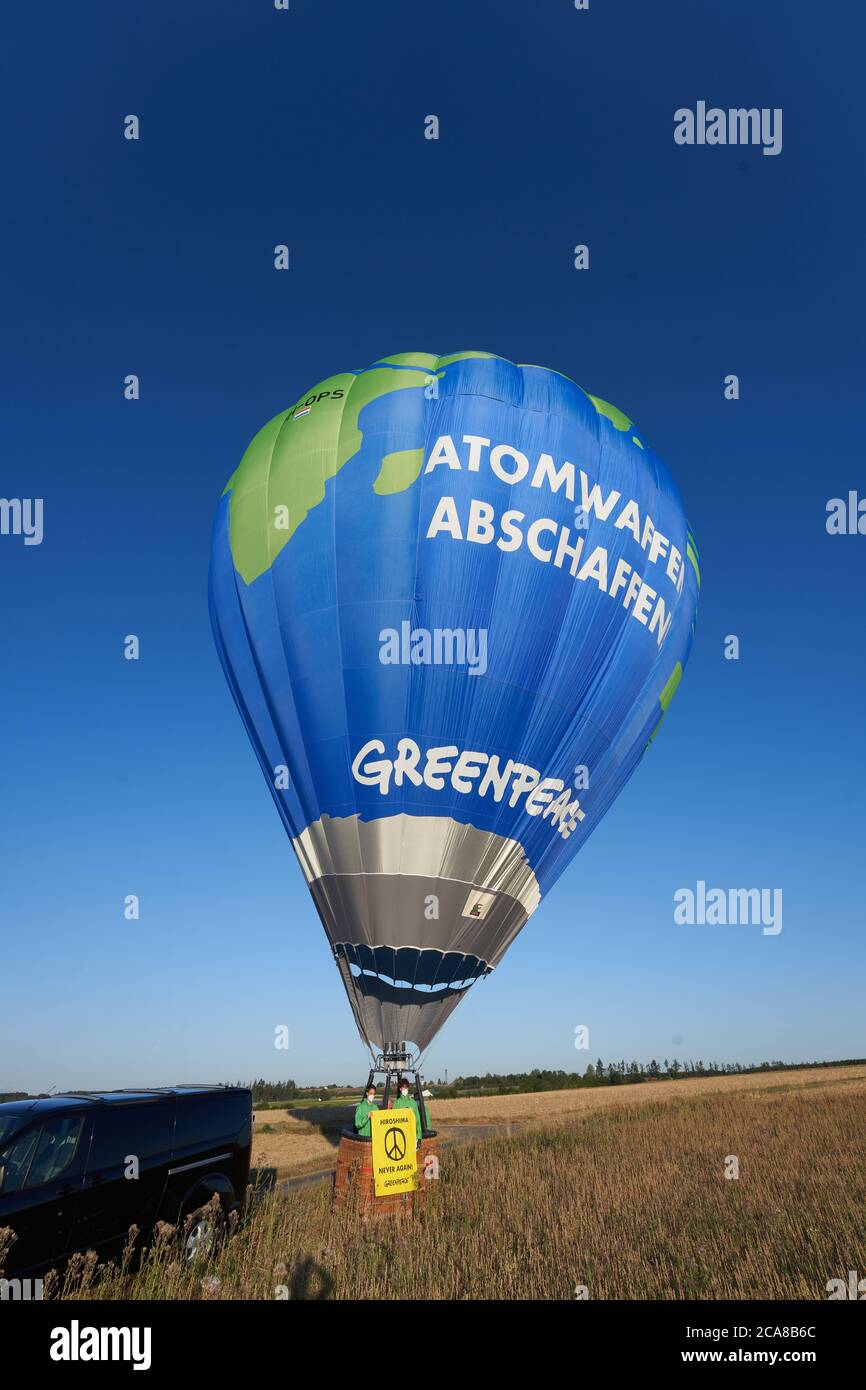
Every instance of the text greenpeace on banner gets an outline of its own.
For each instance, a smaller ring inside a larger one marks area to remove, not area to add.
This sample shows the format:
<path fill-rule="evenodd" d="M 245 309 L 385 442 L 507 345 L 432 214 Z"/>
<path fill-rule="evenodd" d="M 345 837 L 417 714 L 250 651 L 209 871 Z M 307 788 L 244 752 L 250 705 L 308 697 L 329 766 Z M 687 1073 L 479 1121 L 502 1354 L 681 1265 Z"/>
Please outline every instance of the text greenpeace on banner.
<path fill-rule="evenodd" d="M 408 1108 L 373 1112 L 370 1116 L 375 1197 L 415 1190 L 416 1185 L 416 1128 L 414 1112 Z"/>
<path fill-rule="evenodd" d="M 531 488 L 547 487 L 581 509 L 585 524 L 572 529 L 551 517 L 537 518 L 525 526 L 526 512 L 514 507 L 497 515 L 493 505 L 473 497 L 463 515 L 453 495 L 440 496 L 426 532 L 427 539 L 443 536 L 478 544 L 494 544 L 505 554 L 525 547 L 538 562 L 566 568 L 576 582 L 593 583 L 647 629 L 661 648 L 672 622 L 671 597 L 682 592 L 685 570 L 684 556 L 672 540 L 657 529 L 652 518 L 614 488 L 605 496 L 597 482 L 591 486 L 586 473 L 565 459 L 557 466 L 551 453 L 541 453 L 533 465 L 526 454 L 509 444 L 491 445 L 490 439 L 468 434 L 463 436 L 464 458 L 450 434 L 438 437 L 423 467 L 426 475 L 441 467 L 479 474 L 483 463 L 496 478 L 510 485 L 526 482 Z M 577 533 L 594 517 L 619 531 L 629 531 L 651 565 L 656 566 L 671 590 L 667 599 L 621 556 L 611 568 L 608 548 L 598 544 L 585 555 L 585 537 Z"/>

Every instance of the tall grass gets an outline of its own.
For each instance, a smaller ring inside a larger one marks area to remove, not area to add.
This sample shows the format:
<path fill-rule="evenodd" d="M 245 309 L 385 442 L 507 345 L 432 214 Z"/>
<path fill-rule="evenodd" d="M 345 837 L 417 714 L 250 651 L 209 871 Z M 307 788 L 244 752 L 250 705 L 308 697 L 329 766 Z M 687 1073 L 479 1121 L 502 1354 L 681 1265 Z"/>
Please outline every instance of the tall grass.
<path fill-rule="evenodd" d="M 55 1296 L 112 1298 L 571 1299 L 582 1285 L 593 1299 L 827 1298 L 826 1282 L 854 1268 L 866 1276 L 866 1087 L 844 1093 L 744 1093 L 595 1113 L 579 1122 L 446 1152 L 425 1211 L 414 1218 L 367 1222 L 353 1209 L 332 1210 L 328 1185 L 253 1196 L 246 1219 L 231 1239 L 207 1263 L 187 1266 L 180 1261 L 172 1232 L 162 1230 L 138 1271 L 81 1266 L 50 1290 Z M 739 1162 L 739 1178 L 724 1177 L 729 1155 Z"/>

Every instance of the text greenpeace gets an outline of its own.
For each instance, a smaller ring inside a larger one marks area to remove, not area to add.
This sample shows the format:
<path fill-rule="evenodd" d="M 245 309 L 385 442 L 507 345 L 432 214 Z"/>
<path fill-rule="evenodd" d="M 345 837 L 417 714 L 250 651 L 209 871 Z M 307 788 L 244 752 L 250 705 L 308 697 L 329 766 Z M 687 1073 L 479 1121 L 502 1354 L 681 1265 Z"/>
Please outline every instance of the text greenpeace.
<path fill-rule="evenodd" d="M 385 744 L 379 739 L 368 740 L 358 751 L 352 763 L 352 775 L 359 784 L 378 788 L 384 797 L 393 786 L 399 788 L 406 782 L 439 791 L 448 786 L 459 794 L 474 795 L 500 803 L 507 797 L 507 805 L 514 809 L 523 798 L 525 814 L 548 820 L 563 838 L 568 838 L 586 816 L 579 802 L 561 778 L 543 776 L 539 770 L 509 758 L 501 765 L 499 756 L 468 750 L 460 751 L 456 745 L 432 747 L 423 751 L 410 737 L 397 740 L 395 757 L 387 757 Z"/>
<path fill-rule="evenodd" d="M 516 551 L 524 546 L 538 562 L 567 569 L 576 582 L 592 583 L 623 607 L 654 636 L 660 648 L 672 623 L 671 605 L 622 557 L 612 567 L 608 550 L 600 544 L 584 555 L 585 538 L 577 533 L 585 529 L 592 516 L 611 524 L 615 531 L 629 531 L 650 564 L 659 566 L 676 596 L 682 592 L 685 569 L 684 556 L 674 543 L 658 530 L 649 514 L 642 515 L 638 503 L 614 489 L 605 496 L 597 483 L 591 485 L 585 472 L 566 459 L 557 466 L 551 453 L 541 453 L 532 465 L 527 455 L 508 443 L 491 447 L 491 440 L 467 433 L 461 440 L 467 451 L 464 462 L 451 435 L 439 436 L 428 456 L 424 471 L 429 474 L 439 466 L 478 474 L 483 463 L 497 479 L 512 485 L 526 481 L 531 488 L 547 487 L 580 508 L 582 522 L 573 529 L 550 517 L 537 518 L 525 526 L 526 512 L 512 507 L 497 516 L 493 505 L 473 497 L 463 517 L 453 495 L 440 496 L 426 533 L 427 539 L 446 534 L 455 540 L 495 546 L 504 553 Z"/>

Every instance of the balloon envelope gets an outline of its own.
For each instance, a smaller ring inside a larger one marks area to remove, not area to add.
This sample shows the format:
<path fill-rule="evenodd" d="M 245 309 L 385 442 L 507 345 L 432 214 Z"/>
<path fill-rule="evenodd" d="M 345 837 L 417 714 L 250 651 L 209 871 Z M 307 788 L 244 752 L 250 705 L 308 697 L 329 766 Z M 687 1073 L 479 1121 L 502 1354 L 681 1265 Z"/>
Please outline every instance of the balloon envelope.
<path fill-rule="evenodd" d="M 424 1048 L 475 981 L 489 973 L 615 798 L 641 758 L 678 684 L 693 638 L 699 583 L 697 551 L 676 485 L 628 418 L 557 372 L 480 353 L 411 353 L 328 378 L 266 424 L 253 439 L 222 495 L 213 530 L 210 582 L 211 621 L 223 668 L 327 933 L 362 1036 L 378 1048 L 406 1042 Z"/>

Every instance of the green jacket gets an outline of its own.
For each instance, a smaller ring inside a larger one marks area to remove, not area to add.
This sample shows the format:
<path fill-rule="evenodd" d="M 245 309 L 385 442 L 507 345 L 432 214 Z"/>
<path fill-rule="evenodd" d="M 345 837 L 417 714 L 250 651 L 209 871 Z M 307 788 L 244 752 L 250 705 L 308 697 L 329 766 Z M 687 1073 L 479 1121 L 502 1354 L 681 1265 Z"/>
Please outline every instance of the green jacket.
<path fill-rule="evenodd" d="M 416 1128 L 416 1141 L 420 1142 L 424 1128 L 429 1128 L 429 1109 L 425 1106 L 426 1123 L 422 1126 L 418 1104 L 415 1098 L 410 1094 L 405 1098 L 398 1093 L 393 1102 L 393 1109 L 409 1109 L 414 1113 Z"/>
<path fill-rule="evenodd" d="M 359 1136 L 371 1138 L 371 1131 L 370 1114 L 375 1111 L 378 1111 L 379 1107 L 375 1102 L 371 1105 L 364 1098 L 356 1108 L 354 1118 L 354 1127 Z"/>

